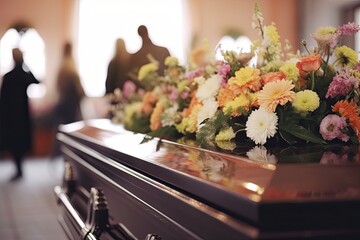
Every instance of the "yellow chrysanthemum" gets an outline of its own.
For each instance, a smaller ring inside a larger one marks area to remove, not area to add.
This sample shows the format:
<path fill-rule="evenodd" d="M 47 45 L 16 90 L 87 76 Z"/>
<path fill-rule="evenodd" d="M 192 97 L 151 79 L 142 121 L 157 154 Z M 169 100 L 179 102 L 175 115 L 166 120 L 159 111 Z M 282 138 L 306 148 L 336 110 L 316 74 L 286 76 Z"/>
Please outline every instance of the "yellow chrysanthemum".
<path fill-rule="evenodd" d="M 182 119 L 181 123 L 176 125 L 175 124 L 176 129 L 181 133 L 185 134 L 188 133 L 192 133 L 196 132 L 197 128 L 197 116 L 202 107 L 201 104 L 198 104 L 193 107 L 191 112 L 189 116 Z"/>
<path fill-rule="evenodd" d="M 294 101 L 293 100 L 292 105 L 297 111 L 302 112 L 311 112 L 315 110 L 319 107 L 320 103 L 320 99 L 316 92 L 309 90 L 305 90 L 296 93 Z"/>
<path fill-rule="evenodd" d="M 250 98 L 248 97 L 251 97 L 243 94 L 237 97 L 232 101 L 227 102 L 222 110 L 226 113 L 231 110 L 232 110 L 232 116 L 237 116 L 241 115 L 241 112 L 239 112 L 239 109 L 242 109 L 247 111 L 249 110 L 252 103 Z"/>
<path fill-rule="evenodd" d="M 356 52 L 352 49 L 344 45 L 335 49 L 336 63 L 342 67 L 346 66 L 353 67 L 357 64 L 358 60 L 358 57 Z"/>
<path fill-rule="evenodd" d="M 299 78 L 300 76 L 298 68 L 296 67 L 296 63 L 294 62 L 286 62 L 288 63 L 284 63 L 284 65 L 280 67 L 280 71 L 286 74 L 287 78 L 287 80 L 292 80 L 290 81 L 296 82 Z"/>
<path fill-rule="evenodd" d="M 220 131 L 215 137 L 215 141 L 229 141 L 233 139 L 236 135 L 232 128 L 233 127 L 227 127 L 229 128 L 221 129 Z"/>
<path fill-rule="evenodd" d="M 283 105 L 284 105 L 288 102 L 293 100 L 295 97 L 295 92 L 291 91 L 294 87 L 295 86 L 291 81 L 287 80 L 278 80 L 278 81 L 267 83 L 263 88 L 258 94 L 257 96 L 260 107 L 264 107 L 268 112 L 274 112 L 278 104 Z"/>
<path fill-rule="evenodd" d="M 232 151 L 237 147 L 236 143 L 235 143 L 231 141 L 216 141 L 216 145 L 220 148 L 226 150 Z"/>
<path fill-rule="evenodd" d="M 166 57 L 166 58 L 164 62 L 165 65 L 169 67 L 176 67 L 179 63 L 178 59 L 175 57 L 170 56 Z"/>
<path fill-rule="evenodd" d="M 124 123 L 125 127 L 131 128 L 134 123 L 133 118 L 134 115 L 140 115 L 141 112 L 142 102 L 134 102 L 136 103 L 128 104 L 126 105 L 124 109 Z"/>
<path fill-rule="evenodd" d="M 145 79 L 148 74 L 149 76 L 149 74 L 157 71 L 158 69 L 158 65 L 155 63 L 150 63 L 143 65 L 140 69 L 138 73 L 138 79 L 141 81 Z"/>
<path fill-rule="evenodd" d="M 265 29 L 265 33 L 268 39 L 270 39 L 271 43 L 274 45 L 278 45 L 280 42 L 280 37 L 277 31 L 277 29 L 274 22 L 273 24 L 272 22 L 272 24 L 266 27 Z"/>
<path fill-rule="evenodd" d="M 245 92 L 249 90 L 255 91 L 259 90 L 261 86 L 260 79 L 260 70 L 258 69 L 247 66 L 248 67 L 242 68 L 241 68 L 236 72 L 235 73 L 235 77 L 230 78 L 228 82 L 229 85 L 234 84 L 238 86 Z"/>
<path fill-rule="evenodd" d="M 334 34 L 335 34 L 337 29 L 334 27 L 329 26 L 327 27 L 321 27 L 316 30 L 316 33 L 321 35 Z"/>

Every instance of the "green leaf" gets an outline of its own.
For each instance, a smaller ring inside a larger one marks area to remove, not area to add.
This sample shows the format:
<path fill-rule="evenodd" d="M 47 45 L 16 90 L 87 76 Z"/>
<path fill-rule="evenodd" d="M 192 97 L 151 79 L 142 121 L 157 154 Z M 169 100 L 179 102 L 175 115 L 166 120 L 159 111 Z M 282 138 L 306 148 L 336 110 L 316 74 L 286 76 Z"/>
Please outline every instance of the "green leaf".
<path fill-rule="evenodd" d="M 290 134 L 300 139 L 310 142 L 321 144 L 326 144 L 326 142 L 317 136 L 312 132 L 305 128 L 301 126 L 293 124 L 289 124 L 281 127 L 281 130 L 285 131 Z"/>
<path fill-rule="evenodd" d="M 297 142 L 293 135 L 292 135 L 285 131 L 281 129 L 279 129 L 279 133 L 282 139 L 286 141 L 289 145 L 293 145 Z"/>

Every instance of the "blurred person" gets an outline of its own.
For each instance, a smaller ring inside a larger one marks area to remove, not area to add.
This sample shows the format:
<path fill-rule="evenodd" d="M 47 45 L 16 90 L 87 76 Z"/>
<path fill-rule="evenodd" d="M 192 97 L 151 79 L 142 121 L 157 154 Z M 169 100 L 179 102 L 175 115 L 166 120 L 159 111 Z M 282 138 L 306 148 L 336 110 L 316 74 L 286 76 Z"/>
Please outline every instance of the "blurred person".
<path fill-rule="evenodd" d="M 22 163 L 25 154 L 31 150 L 33 142 L 33 134 L 31 114 L 29 107 L 29 99 L 27 93 L 28 86 L 33 83 L 38 84 L 39 82 L 29 70 L 25 70 L 27 67 L 24 62 L 22 53 L 20 49 L 14 48 L 12 52 L 13 59 L 15 64 L 14 68 L 3 76 L 3 81 L 0 94 L 0 145 L 1 149 L 10 153 L 16 165 L 16 173 L 10 180 L 17 180 L 23 176 Z"/>
<path fill-rule="evenodd" d="M 63 54 L 61 64 L 57 76 L 56 85 L 58 93 L 58 97 L 56 103 L 54 107 L 53 112 L 55 123 L 56 131 L 61 124 L 66 124 L 82 120 L 83 119 L 81 111 L 81 103 L 85 95 L 75 63 L 72 53 L 72 43 L 66 42 L 63 48 Z M 55 139 L 52 155 L 54 157 L 60 154 L 59 144 Z"/>
<path fill-rule="evenodd" d="M 166 57 L 170 56 L 170 53 L 168 49 L 164 47 L 156 45 L 153 43 L 149 36 L 147 27 L 141 24 L 138 28 L 138 33 L 142 40 L 142 45 L 140 49 L 135 53 L 132 55 L 131 60 L 131 67 L 132 71 L 136 72 L 136 75 L 141 66 L 150 62 L 149 57 L 147 56 L 151 55 L 159 64 L 159 68 L 158 73 L 163 76 L 165 65 L 164 67 L 164 62 L 166 58 Z"/>
<path fill-rule="evenodd" d="M 131 55 L 127 52 L 125 42 L 123 39 L 120 38 L 116 40 L 115 47 L 115 52 L 113 57 L 109 63 L 107 71 L 107 75 L 105 83 L 106 90 L 105 93 L 106 94 L 114 93 L 114 89 L 118 88 L 122 89 L 124 85 L 125 81 L 129 79 L 128 75 L 130 63 L 130 57 Z"/>

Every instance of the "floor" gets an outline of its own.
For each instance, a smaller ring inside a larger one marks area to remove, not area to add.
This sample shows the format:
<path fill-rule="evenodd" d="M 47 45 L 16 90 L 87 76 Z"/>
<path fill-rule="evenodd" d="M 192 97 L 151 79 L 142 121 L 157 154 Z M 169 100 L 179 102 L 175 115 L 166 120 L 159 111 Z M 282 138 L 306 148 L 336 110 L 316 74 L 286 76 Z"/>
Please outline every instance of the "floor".
<path fill-rule="evenodd" d="M 48 158 L 29 158 L 24 161 L 24 177 L 18 181 L 12 182 L 9 181 L 15 170 L 13 162 L 8 159 L 0 159 L 0 240 L 62 240 L 67 239 L 57 220 L 57 209 L 55 197 L 53 190 L 54 186 L 61 183 L 63 168 L 63 160 L 59 158 L 51 160 Z"/>

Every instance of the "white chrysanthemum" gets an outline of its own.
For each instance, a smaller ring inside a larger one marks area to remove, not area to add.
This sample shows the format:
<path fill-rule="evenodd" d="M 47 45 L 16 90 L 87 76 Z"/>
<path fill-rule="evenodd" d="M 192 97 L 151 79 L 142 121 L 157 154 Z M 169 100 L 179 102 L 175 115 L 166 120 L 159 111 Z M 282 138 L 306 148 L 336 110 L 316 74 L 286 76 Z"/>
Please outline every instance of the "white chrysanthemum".
<path fill-rule="evenodd" d="M 220 87 L 221 79 L 222 79 L 220 75 L 216 74 L 206 80 L 204 83 L 200 84 L 196 93 L 196 97 L 201 100 L 204 100 L 210 98 L 215 97 Z"/>
<path fill-rule="evenodd" d="M 251 139 L 257 144 L 265 144 L 267 139 L 268 138 L 272 137 L 276 134 L 277 130 L 278 118 L 275 112 L 267 112 L 264 108 L 260 108 L 258 109 L 253 111 L 248 118 L 248 119 L 246 123 L 246 135 Z"/>
<path fill-rule="evenodd" d="M 278 161 L 277 160 L 276 156 L 267 153 L 267 149 L 263 146 L 256 146 L 250 150 L 246 153 L 247 157 L 251 160 L 268 163 L 274 164 Z"/>
<path fill-rule="evenodd" d="M 203 102 L 203 105 L 199 112 L 197 117 L 198 129 L 200 129 L 202 125 L 201 124 L 204 120 L 208 118 L 212 118 L 215 114 L 219 106 L 217 100 L 216 102 L 215 98 L 211 98 L 206 100 Z"/>

